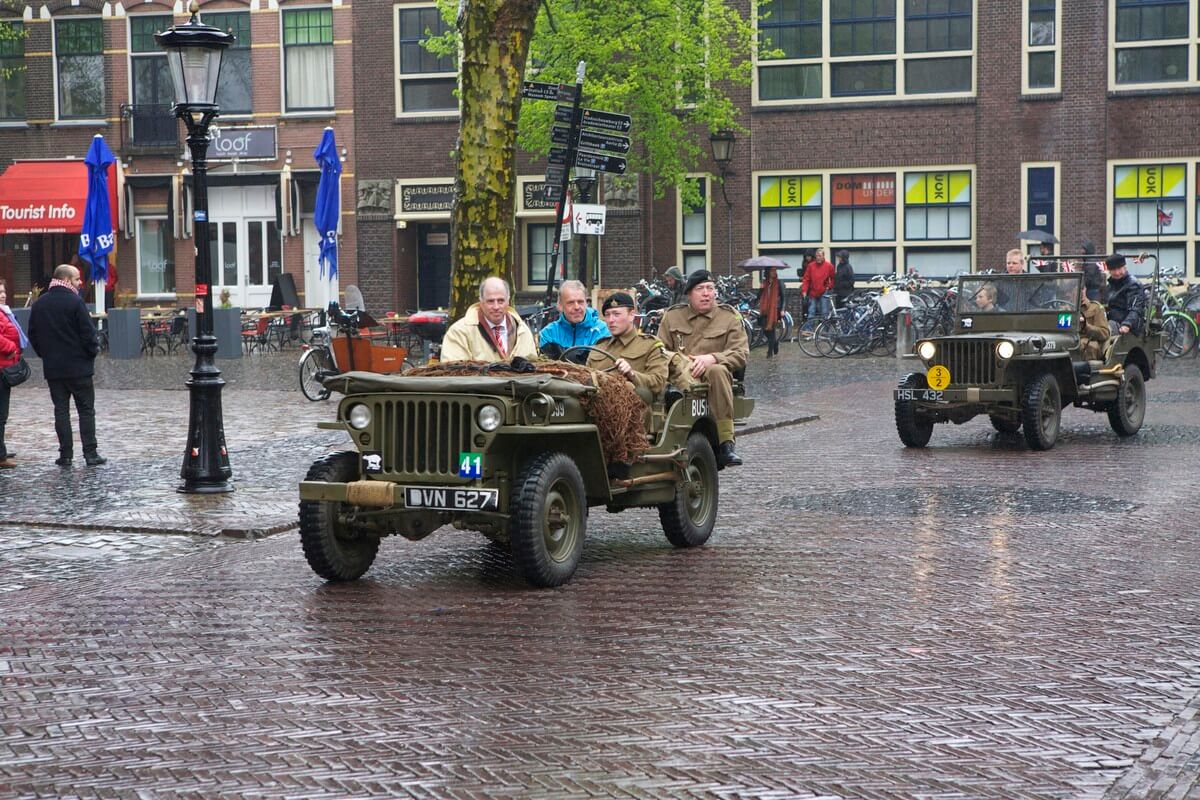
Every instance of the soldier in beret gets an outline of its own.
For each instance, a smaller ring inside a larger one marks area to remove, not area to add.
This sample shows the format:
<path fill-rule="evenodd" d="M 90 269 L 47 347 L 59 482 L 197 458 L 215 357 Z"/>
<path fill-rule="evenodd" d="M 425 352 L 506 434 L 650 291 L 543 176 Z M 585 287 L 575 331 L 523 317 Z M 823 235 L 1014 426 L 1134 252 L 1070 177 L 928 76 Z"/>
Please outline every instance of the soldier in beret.
<path fill-rule="evenodd" d="M 615 358 L 616 370 L 636 387 L 645 387 L 656 397 L 661 395 L 666 386 L 668 371 L 668 362 L 662 342 L 654 337 L 639 331 L 636 325 L 636 305 L 632 296 L 625 292 L 615 292 L 602 303 L 602 313 L 611 338 L 597 344 Z M 587 366 L 596 369 L 604 369 L 613 366 L 614 361 L 595 351 L 589 354 Z"/>
<path fill-rule="evenodd" d="M 685 287 L 687 302 L 671 308 L 663 315 L 658 334 L 666 347 L 687 357 L 688 367 L 678 379 L 686 385 L 693 381 L 706 381 L 709 386 L 708 399 L 713 416 L 717 419 L 719 446 L 716 459 L 720 468 L 743 464 L 734 447 L 733 395 L 732 390 L 733 374 L 744 369 L 749 355 L 748 340 L 739 315 L 732 307 L 717 303 L 715 280 L 708 270 L 696 270 L 689 275 Z"/>

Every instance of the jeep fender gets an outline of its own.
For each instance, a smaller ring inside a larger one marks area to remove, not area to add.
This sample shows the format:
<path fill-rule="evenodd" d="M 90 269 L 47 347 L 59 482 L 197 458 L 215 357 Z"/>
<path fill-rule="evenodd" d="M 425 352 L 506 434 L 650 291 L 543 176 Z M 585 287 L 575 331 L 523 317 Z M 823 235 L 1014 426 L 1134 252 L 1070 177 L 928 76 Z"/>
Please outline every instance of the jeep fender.
<path fill-rule="evenodd" d="M 515 479 L 525 461 L 534 454 L 553 451 L 562 452 L 574 461 L 583 479 L 589 505 L 605 504 L 611 499 L 606 465 L 602 452 L 598 433 L 593 425 L 554 425 L 550 426 L 501 426 L 486 457 L 499 458 L 512 464 L 511 481 Z"/>

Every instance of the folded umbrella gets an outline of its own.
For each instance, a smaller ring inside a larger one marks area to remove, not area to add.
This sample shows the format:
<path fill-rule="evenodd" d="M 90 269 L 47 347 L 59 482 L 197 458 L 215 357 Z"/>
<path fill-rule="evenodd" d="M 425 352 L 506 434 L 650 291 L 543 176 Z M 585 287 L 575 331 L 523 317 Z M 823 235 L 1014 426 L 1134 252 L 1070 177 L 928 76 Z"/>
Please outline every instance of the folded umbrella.
<path fill-rule="evenodd" d="M 337 277 L 338 261 L 337 231 L 340 214 L 340 178 L 342 166 L 337 150 L 334 131 L 331 127 L 326 127 L 321 141 L 313 155 L 320 168 L 321 175 L 317 190 L 313 221 L 320 240 L 319 264 L 321 276 L 325 277 L 325 269 L 328 265 L 330 279 Z"/>
<path fill-rule="evenodd" d="M 108 254 L 114 249 L 115 235 L 113 226 L 108 181 L 109 167 L 117 160 L 100 134 L 95 134 L 85 159 L 88 175 L 88 191 L 81 231 L 78 253 L 81 259 L 91 265 L 90 279 L 97 287 L 97 310 L 103 311 L 103 295 L 108 276 Z"/>

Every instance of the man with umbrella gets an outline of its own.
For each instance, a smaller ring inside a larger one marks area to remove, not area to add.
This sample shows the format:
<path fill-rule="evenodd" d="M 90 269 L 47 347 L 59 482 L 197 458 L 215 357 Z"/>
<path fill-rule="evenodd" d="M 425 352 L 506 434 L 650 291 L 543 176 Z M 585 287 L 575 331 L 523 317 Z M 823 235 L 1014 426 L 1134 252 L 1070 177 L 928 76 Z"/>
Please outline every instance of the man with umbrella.
<path fill-rule="evenodd" d="M 1052 256 L 1054 252 L 1053 245 L 1059 242 L 1053 234 L 1037 229 L 1030 229 L 1019 232 L 1018 239 L 1025 241 L 1033 241 L 1039 243 L 1039 256 Z M 1033 259 L 1030 263 L 1039 273 L 1058 272 L 1057 264 L 1052 260 Z"/>

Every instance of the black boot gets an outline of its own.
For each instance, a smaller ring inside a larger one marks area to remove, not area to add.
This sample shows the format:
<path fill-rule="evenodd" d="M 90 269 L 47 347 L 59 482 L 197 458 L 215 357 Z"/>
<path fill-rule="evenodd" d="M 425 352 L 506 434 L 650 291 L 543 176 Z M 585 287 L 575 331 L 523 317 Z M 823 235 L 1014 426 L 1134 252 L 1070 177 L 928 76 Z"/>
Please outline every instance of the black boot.
<path fill-rule="evenodd" d="M 733 441 L 728 441 L 720 444 L 717 455 L 717 463 L 719 468 L 724 468 L 730 466 L 738 466 L 743 464 L 742 460 L 735 450 Z"/>

